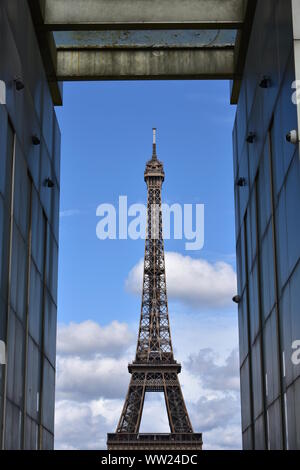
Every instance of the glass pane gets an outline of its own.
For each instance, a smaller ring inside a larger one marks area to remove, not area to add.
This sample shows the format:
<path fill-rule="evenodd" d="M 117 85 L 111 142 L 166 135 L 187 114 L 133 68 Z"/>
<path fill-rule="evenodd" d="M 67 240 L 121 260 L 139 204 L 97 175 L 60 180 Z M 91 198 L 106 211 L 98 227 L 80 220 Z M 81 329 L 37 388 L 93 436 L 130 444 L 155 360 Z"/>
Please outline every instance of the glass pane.
<path fill-rule="evenodd" d="M 197 47 L 234 46 L 236 37 L 236 30 L 148 30 L 144 31 L 134 30 L 116 30 L 114 31 L 62 31 L 54 32 L 54 38 L 58 48 L 69 47 L 78 47 L 82 48 L 89 47 L 136 47 Z"/>

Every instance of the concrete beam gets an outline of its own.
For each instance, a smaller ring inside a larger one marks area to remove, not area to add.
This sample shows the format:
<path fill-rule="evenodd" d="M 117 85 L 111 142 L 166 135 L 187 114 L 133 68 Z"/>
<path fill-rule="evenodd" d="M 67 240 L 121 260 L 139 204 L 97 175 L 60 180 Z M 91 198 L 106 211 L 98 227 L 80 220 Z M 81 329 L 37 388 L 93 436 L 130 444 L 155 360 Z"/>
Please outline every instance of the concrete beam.
<path fill-rule="evenodd" d="M 234 80 L 231 84 L 230 97 L 230 104 L 237 104 L 241 87 L 243 74 L 244 70 L 250 38 L 255 14 L 257 5 L 257 0 L 248 0 L 245 12 L 245 16 L 244 25 L 242 29 L 238 32 L 236 40 L 235 49 L 235 57 L 234 61 L 235 75 L 236 78 Z"/>
<path fill-rule="evenodd" d="M 77 80 L 114 80 L 165 79 L 232 79 L 234 75 L 234 48 L 224 48 L 182 49 L 84 49 L 79 50 L 69 49 L 57 49 L 57 79 L 62 81 Z"/>
<path fill-rule="evenodd" d="M 50 30 L 74 30 L 137 29 L 199 29 L 236 29 L 242 26 L 244 19 L 246 0 L 44 0 L 45 4 L 44 13 L 44 19 L 45 27 Z"/>
<path fill-rule="evenodd" d="M 55 75 L 56 69 L 56 47 L 52 32 L 45 31 L 43 27 L 44 16 L 45 0 L 28 0 L 28 2 L 32 17 L 36 33 L 45 70 L 47 75 L 50 92 L 52 96 L 53 104 L 58 106 L 62 106 L 62 84 L 58 83 L 57 79 Z M 49 77 L 53 77 L 50 80 Z"/>

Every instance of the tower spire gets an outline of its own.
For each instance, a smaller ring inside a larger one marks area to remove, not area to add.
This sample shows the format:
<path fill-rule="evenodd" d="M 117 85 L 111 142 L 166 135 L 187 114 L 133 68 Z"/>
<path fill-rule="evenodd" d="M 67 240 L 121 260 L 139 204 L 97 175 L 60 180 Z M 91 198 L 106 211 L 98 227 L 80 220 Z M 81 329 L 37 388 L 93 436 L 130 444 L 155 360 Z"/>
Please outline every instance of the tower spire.
<path fill-rule="evenodd" d="M 156 133 L 157 129 L 155 128 L 151 129 L 153 130 L 153 144 L 152 159 L 157 159 L 156 146 Z"/>

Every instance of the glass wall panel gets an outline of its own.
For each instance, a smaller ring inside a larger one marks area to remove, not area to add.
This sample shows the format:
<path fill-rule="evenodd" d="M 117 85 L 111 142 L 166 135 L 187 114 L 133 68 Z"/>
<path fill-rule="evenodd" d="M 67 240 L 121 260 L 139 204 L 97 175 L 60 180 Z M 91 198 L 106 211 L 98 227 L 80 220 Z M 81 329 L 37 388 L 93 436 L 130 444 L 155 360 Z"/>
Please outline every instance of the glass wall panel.
<path fill-rule="evenodd" d="M 3 283 L 3 276 L 5 275 L 4 268 L 5 264 L 6 266 L 6 258 L 5 251 L 7 251 L 7 247 L 4 245 L 6 237 L 5 238 L 5 233 L 6 223 L 4 227 L 4 219 L 6 215 L 4 212 L 4 200 L 0 193 L 0 296 L 4 297 L 1 287 Z M 7 216 L 6 219 L 7 221 Z"/>
<path fill-rule="evenodd" d="M 243 431 L 247 429 L 251 422 L 250 401 L 250 392 L 249 369 L 249 362 L 248 357 L 241 368 L 241 393 L 243 397 L 242 404 L 242 429 Z"/>
<path fill-rule="evenodd" d="M 237 260 L 236 266 L 237 268 L 237 282 L 238 294 L 241 295 L 243 291 L 242 280 L 242 269 L 241 250 L 241 236 L 239 236 L 236 246 Z"/>
<path fill-rule="evenodd" d="M 28 255 L 27 247 L 15 222 L 13 228 L 12 253 L 11 275 L 10 298 L 11 306 L 21 320 L 24 321 L 26 312 L 27 277 L 27 253 Z"/>
<path fill-rule="evenodd" d="M 13 402 L 21 408 L 23 404 L 23 395 L 24 373 L 23 361 L 24 355 L 24 330 L 22 324 L 15 314 L 11 309 L 9 316 L 9 325 L 8 330 L 9 334 L 7 344 L 7 397 Z"/>
<path fill-rule="evenodd" d="M 39 415 L 40 385 L 41 387 L 40 378 L 40 373 L 41 363 L 40 352 L 38 348 L 29 336 L 28 343 L 27 375 L 26 403 L 27 414 L 34 420 L 38 421 Z"/>
<path fill-rule="evenodd" d="M 44 352 L 51 364 L 55 367 L 56 355 L 56 350 L 55 346 L 56 342 L 56 306 L 53 301 L 48 291 L 46 291 L 45 300 L 45 311 L 44 334 Z"/>
<path fill-rule="evenodd" d="M 241 252 L 240 269 L 241 283 L 242 289 L 241 293 L 242 292 L 245 286 L 246 282 L 246 274 L 247 276 L 246 269 L 246 252 L 247 250 L 245 244 L 245 233 L 244 224 L 242 224 L 241 231 Z"/>
<path fill-rule="evenodd" d="M 264 331 L 264 353 L 266 390 L 266 396 L 267 404 L 272 403 L 278 396 L 280 391 L 279 382 L 279 368 L 278 345 L 278 333 L 276 323 L 276 313 L 274 309 L 265 324 Z"/>
<path fill-rule="evenodd" d="M 239 199 L 240 221 L 242 221 L 246 210 L 249 198 L 249 186 L 248 163 L 248 151 L 247 146 L 245 146 L 242 155 L 241 159 L 239 163 L 239 178 L 245 178 L 246 180 L 246 185 L 244 186 L 240 186 L 238 187 L 239 191 Z"/>
<path fill-rule="evenodd" d="M 300 177 L 299 158 L 297 153 L 289 170 L 285 186 L 286 192 L 286 203 L 287 225 L 287 235 L 288 257 L 288 261 L 289 273 L 290 273 L 298 261 L 300 256 L 300 216 L 299 218 L 300 210 Z"/>
<path fill-rule="evenodd" d="M 11 198 L 11 194 L 12 172 L 13 166 L 14 144 L 14 131 L 9 122 L 7 126 L 6 147 L 6 159 L 4 157 L 2 179 L 4 176 L 4 180 L 2 186 L 2 190 L 6 204 L 8 210 L 10 210 Z M 6 129 L 6 123 L 5 126 Z"/>
<path fill-rule="evenodd" d="M 37 423 L 27 416 L 26 418 L 25 433 L 25 450 L 34 450 L 38 449 L 38 427 Z"/>
<path fill-rule="evenodd" d="M 292 352 L 292 340 L 293 336 L 291 316 L 290 301 L 290 287 L 289 282 L 285 288 L 282 295 L 280 302 L 280 320 L 282 340 L 282 352 L 283 370 L 283 374 L 287 387 L 293 380 L 294 376 L 293 365 L 291 360 Z"/>
<path fill-rule="evenodd" d="M 263 318 L 266 319 L 270 313 L 274 305 L 275 301 L 275 273 L 274 262 L 273 245 L 272 226 L 270 222 L 267 231 L 262 242 L 260 255 L 261 267 L 261 290 L 262 300 Z"/>
<path fill-rule="evenodd" d="M 6 184 L 6 173 L 7 141 L 7 134 L 8 118 L 6 109 L 4 106 L 0 106 L 0 196 L 4 197 Z"/>
<path fill-rule="evenodd" d="M 292 337 L 292 341 L 300 340 L 300 263 L 299 263 L 291 278 L 290 283 L 290 316 Z M 293 364 L 293 378 L 294 380 L 300 376 L 300 364 Z"/>
<path fill-rule="evenodd" d="M 35 263 L 31 260 L 30 283 L 29 306 L 29 332 L 33 339 L 39 344 L 41 343 L 42 322 L 43 300 L 43 285 L 41 276 L 39 272 L 36 267 Z"/>
<path fill-rule="evenodd" d="M 279 295 L 281 295 L 282 289 L 288 278 L 288 274 L 289 270 L 288 265 L 288 257 L 287 234 L 286 209 L 285 187 L 283 187 L 280 193 L 277 207 L 275 215 L 275 219 L 276 223 L 275 228 L 277 256 L 277 260 L 278 282 Z"/>
<path fill-rule="evenodd" d="M 282 449 L 283 445 L 282 438 L 281 412 L 281 406 L 280 399 L 278 399 L 268 408 L 269 426 L 269 442 L 270 450 L 278 450 Z"/>
<path fill-rule="evenodd" d="M 264 419 L 263 415 L 261 415 L 256 419 L 255 424 L 255 450 L 264 450 L 266 449 L 265 442 L 265 428 Z"/>
<path fill-rule="evenodd" d="M 288 450 L 296 450 L 300 448 L 300 435 L 299 433 L 298 445 L 297 442 L 297 414 L 299 419 L 300 418 L 298 409 L 296 409 L 295 390 L 295 384 L 293 384 L 287 388 L 285 395 L 286 422 L 287 426 L 287 446 Z M 300 426 L 299 429 L 300 432 Z"/>
<path fill-rule="evenodd" d="M 57 302 L 57 292 L 58 270 L 58 247 L 54 237 L 50 229 L 49 225 L 47 225 L 47 250 L 46 279 L 46 283 L 48 288 L 55 303 Z"/>
<path fill-rule="evenodd" d="M 259 298 L 258 291 L 259 287 L 258 283 L 258 279 L 257 260 L 256 260 L 253 266 L 253 270 L 249 277 L 249 305 L 250 321 L 251 339 L 251 343 L 253 343 L 259 331 L 260 326 L 259 315 L 260 314 L 259 309 Z"/>
<path fill-rule="evenodd" d="M 32 256 L 39 271 L 41 275 L 43 275 L 44 269 L 44 254 L 45 232 L 45 221 L 41 204 L 37 192 L 33 187 L 32 196 Z"/>
<path fill-rule="evenodd" d="M 255 257 L 257 253 L 257 231 L 256 210 L 256 192 L 254 187 L 250 197 L 249 208 L 249 212 L 248 210 L 249 215 L 248 219 L 250 220 L 250 224 L 251 238 L 247 237 L 248 239 L 248 245 L 250 245 L 250 240 L 251 242 L 251 249 L 249 254 L 248 257 L 249 268 L 251 268 Z"/>
<path fill-rule="evenodd" d="M 269 141 L 270 140 L 266 139 L 265 147 L 259 167 L 258 180 L 258 204 L 259 232 L 260 238 L 262 238 L 267 226 L 271 216 L 271 181 L 270 174 L 269 151 Z"/>
<path fill-rule="evenodd" d="M 246 290 L 245 290 L 241 300 L 239 303 L 239 313 L 238 317 L 239 321 L 239 336 L 240 356 L 240 362 L 243 363 L 248 353 L 248 331 L 247 308 L 247 294 Z"/>
<path fill-rule="evenodd" d="M 250 427 L 242 433 L 242 437 L 243 449 L 246 450 L 251 450 L 252 448 L 252 427 Z"/>
<path fill-rule="evenodd" d="M 46 358 L 43 358 L 43 381 L 42 404 L 43 402 L 42 411 L 42 422 L 43 426 L 47 428 L 50 432 L 54 433 L 54 393 L 53 393 L 55 382 L 55 370 Z"/>
<path fill-rule="evenodd" d="M 261 360 L 262 362 L 261 353 L 260 337 L 258 337 L 252 347 L 252 377 L 253 397 L 254 419 L 255 419 L 262 413 L 263 409 L 263 398 L 262 379 Z"/>
<path fill-rule="evenodd" d="M 54 438 L 53 434 L 49 432 L 44 428 L 43 427 L 42 436 L 42 440 L 43 450 L 49 450 L 53 449 L 54 443 Z"/>
<path fill-rule="evenodd" d="M 5 436 L 4 445 L 5 449 L 9 450 L 13 449 L 14 450 L 19 450 L 21 447 L 21 434 L 22 424 L 21 413 L 20 409 L 8 400 L 6 402 L 6 413 L 5 432 Z"/>
<path fill-rule="evenodd" d="M 284 127 L 282 121 L 281 115 L 278 104 L 275 111 L 273 125 L 270 134 L 270 148 L 272 164 L 273 174 L 273 186 L 275 201 L 277 200 L 277 196 L 282 186 L 284 177 L 283 149 L 283 145 L 282 130 Z"/>
<path fill-rule="evenodd" d="M 29 212 L 30 208 L 29 206 L 30 186 L 30 181 L 27 174 L 27 166 L 24 158 L 22 152 L 18 143 L 16 143 L 15 171 L 14 184 L 14 217 L 23 239 L 27 241 L 28 235 Z"/>

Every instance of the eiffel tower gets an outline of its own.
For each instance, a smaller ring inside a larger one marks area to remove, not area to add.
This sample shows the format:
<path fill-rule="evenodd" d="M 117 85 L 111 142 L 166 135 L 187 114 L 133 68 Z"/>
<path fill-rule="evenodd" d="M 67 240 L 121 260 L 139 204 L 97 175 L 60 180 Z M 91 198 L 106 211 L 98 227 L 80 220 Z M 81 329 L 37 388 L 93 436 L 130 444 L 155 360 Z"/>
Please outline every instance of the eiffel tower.
<path fill-rule="evenodd" d="M 194 433 L 185 404 L 178 376 L 181 370 L 181 364 L 174 360 L 169 321 L 165 268 L 164 245 L 162 227 L 161 196 L 162 185 L 165 176 L 162 162 L 158 160 L 156 152 L 156 129 L 153 128 L 153 151 L 151 160 L 147 162 L 144 177 L 148 190 L 147 215 L 147 230 L 145 248 L 142 303 L 139 330 L 135 360 L 128 367 L 131 378 L 125 402 L 117 428 L 115 433 L 108 434 L 107 439 L 108 450 L 202 450 L 202 434 Z M 170 429 L 170 433 L 152 434 L 139 433 L 145 395 L 146 392 L 163 392 L 165 399 Z"/>

